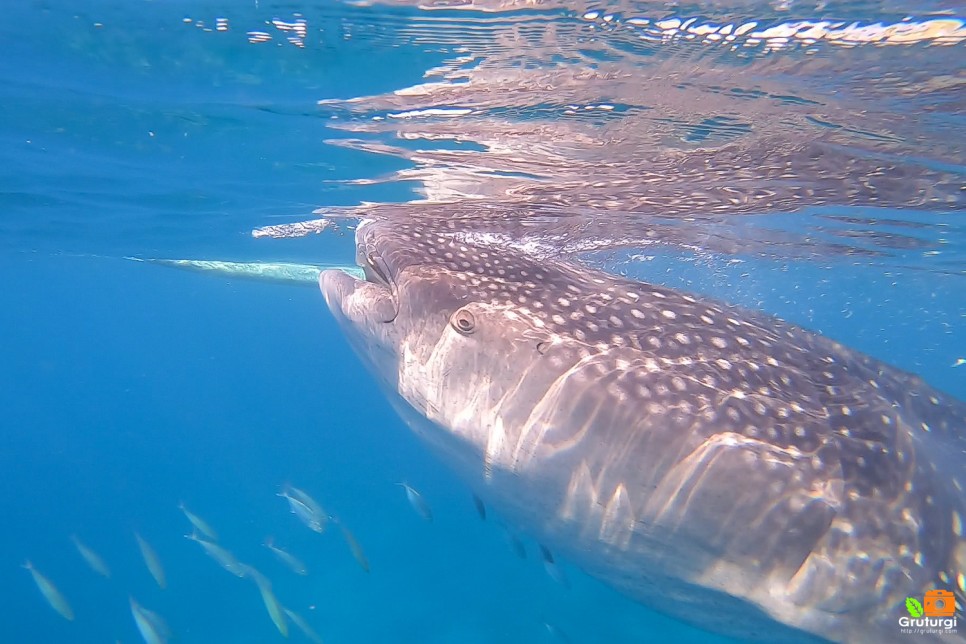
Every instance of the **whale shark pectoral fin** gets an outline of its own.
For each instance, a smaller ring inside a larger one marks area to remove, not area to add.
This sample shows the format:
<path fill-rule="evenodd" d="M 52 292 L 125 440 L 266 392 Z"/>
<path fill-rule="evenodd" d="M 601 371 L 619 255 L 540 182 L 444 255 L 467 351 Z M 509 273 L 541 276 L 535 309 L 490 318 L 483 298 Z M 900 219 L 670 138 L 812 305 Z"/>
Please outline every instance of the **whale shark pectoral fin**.
<path fill-rule="evenodd" d="M 722 560 L 743 569 L 742 579 L 714 580 L 732 594 L 753 594 L 753 589 L 764 577 L 778 577 L 786 581 L 792 577 L 825 536 L 842 501 L 843 484 L 828 486 L 829 470 L 839 467 L 833 453 L 808 454 L 737 434 L 723 433 L 713 435 L 674 466 L 650 496 L 642 520 L 659 530 L 671 533 L 679 548 L 689 551 L 677 560 L 690 562 L 693 575 L 711 575 Z"/>

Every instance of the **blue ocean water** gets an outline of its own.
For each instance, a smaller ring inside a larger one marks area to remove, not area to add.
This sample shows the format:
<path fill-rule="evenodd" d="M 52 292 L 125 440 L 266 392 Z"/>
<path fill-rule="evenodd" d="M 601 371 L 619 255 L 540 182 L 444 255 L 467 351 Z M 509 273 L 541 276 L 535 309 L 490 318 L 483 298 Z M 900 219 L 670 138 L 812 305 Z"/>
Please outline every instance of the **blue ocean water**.
<path fill-rule="evenodd" d="M 391 37 L 413 9 L 322 4 L 303 7 L 176 2 L 31 2 L 4 7 L 0 69 L 0 273 L 4 287 L 0 316 L 0 568 L 0 640 L 11 642 L 139 641 L 127 596 L 162 615 L 180 642 L 265 642 L 280 639 L 252 582 L 229 575 L 182 535 L 191 532 L 178 501 L 213 523 L 224 546 L 268 575 L 281 602 L 305 616 L 326 642 L 703 642 L 721 639 L 648 610 L 565 564 L 571 588 L 559 586 L 544 573 L 536 543 L 522 535 L 528 558 L 514 555 L 497 512 L 480 521 L 468 490 L 408 432 L 344 341 L 317 290 L 171 270 L 123 259 L 128 256 L 353 263 L 351 230 L 296 239 L 254 239 L 252 228 L 307 219 L 314 208 L 409 200 L 417 194 L 408 182 L 347 183 L 355 178 L 375 179 L 407 167 L 406 159 L 325 143 L 339 136 L 316 101 L 375 95 L 420 83 L 425 72 L 458 52 L 460 46 Z M 916 249 L 893 254 L 886 263 L 854 257 L 765 259 L 673 250 L 605 253 L 595 260 L 636 276 L 707 293 L 784 316 L 920 375 L 939 388 L 965 399 L 966 315 L 966 226 L 951 214 L 887 211 L 926 224 L 921 240 L 940 244 L 947 263 L 940 272 Z M 369 574 L 361 570 L 336 530 L 316 535 L 299 523 L 276 493 L 286 481 L 309 491 L 352 530 L 372 564 Z M 281 38 L 255 45 L 244 34 L 295 12 L 305 17 L 316 35 L 315 46 L 295 47 Z M 20 565 L 28 559 L 59 586 L 78 616 L 70 623 L 52 612 Z M 168 573 L 168 588 L 159 590 L 139 557 L 134 530 L 155 546 Z M 269 535 L 308 563 L 309 576 L 297 577 L 276 562 L 261 542 Z M 113 574 L 100 579 L 86 567 L 69 540 L 72 533 L 103 555 Z M 400 482 L 412 483 L 430 503 L 436 520 L 426 523 L 407 505 Z M 207 29 L 219 15 L 231 19 L 226 35 Z M 780 225 L 783 230 L 812 225 L 814 213 Z M 882 217 L 888 212 L 841 208 L 835 213 Z"/>

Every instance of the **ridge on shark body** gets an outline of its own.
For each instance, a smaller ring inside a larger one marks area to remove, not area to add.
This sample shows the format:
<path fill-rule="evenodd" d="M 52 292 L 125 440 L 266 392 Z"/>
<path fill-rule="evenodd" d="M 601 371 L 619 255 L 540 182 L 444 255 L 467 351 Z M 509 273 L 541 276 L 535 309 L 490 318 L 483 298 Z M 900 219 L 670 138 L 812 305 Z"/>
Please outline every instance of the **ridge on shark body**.
<path fill-rule="evenodd" d="M 400 415 L 485 501 L 545 545 L 644 604 L 705 629 L 738 637 L 772 641 L 901 641 L 898 623 L 906 599 L 937 587 L 954 593 L 961 611 L 966 604 L 966 404 L 929 387 L 921 379 L 805 329 L 764 314 L 654 284 L 637 282 L 556 260 L 536 260 L 525 253 L 461 237 L 453 222 L 411 223 L 368 220 L 356 230 L 356 250 L 364 281 L 340 271 L 323 271 L 319 282 L 326 302 L 358 354 L 381 382 Z M 962 641 L 963 634 L 922 635 L 924 641 Z"/>

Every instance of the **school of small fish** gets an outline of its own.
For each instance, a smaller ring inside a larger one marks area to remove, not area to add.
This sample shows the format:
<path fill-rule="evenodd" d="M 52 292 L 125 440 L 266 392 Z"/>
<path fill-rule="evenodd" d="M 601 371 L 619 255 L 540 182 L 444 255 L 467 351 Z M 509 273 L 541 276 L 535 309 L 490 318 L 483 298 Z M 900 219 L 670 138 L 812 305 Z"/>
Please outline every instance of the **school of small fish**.
<path fill-rule="evenodd" d="M 271 579 L 253 566 L 243 562 L 219 542 L 218 534 L 207 521 L 180 502 L 178 506 L 191 526 L 191 532 L 184 535 L 185 539 L 195 542 L 202 551 L 228 572 L 240 578 L 248 578 L 254 582 L 268 616 L 281 636 L 288 638 L 290 634 L 289 624 L 293 624 L 306 640 L 317 643 L 323 641 L 310 623 L 301 615 L 283 604 L 275 593 Z M 330 523 L 336 526 L 350 553 L 364 572 L 370 573 L 370 563 L 361 545 L 354 534 L 339 517 L 328 513 L 317 500 L 303 490 L 286 483 L 276 495 L 287 500 L 289 509 L 304 526 L 321 535 Z M 132 593 L 129 597 L 130 612 L 137 630 L 146 644 L 165 644 L 175 638 L 163 616 L 143 606 Z M 52 580 L 27 560 L 22 566 L 28 571 L 46 603 L 67 621 L 74 621 L 75 614 L 70 602 Z M 139 532 L 134 531 L 134 540 L 148 573 L 160 589 L 167 588 L 167 577 L 158 552 Z M 111 570 L 101 555 L 73 533 L 70 538 L 80 557 L 93 572 L 106 579 L 111 579 Z M 281 564 L 294 574 L 305 576 L 309 574 L 306 564 L 298 557 L 276 543 L 274 537 L 267 537 L 262 545 L 269 550 Z M 400 482 L 408 502 L 414 512 L 425 521 L 433 522 L 434 516 L 429 503 L 417 489 L 405 482 Z M 544 545 L 537 543 L 547 575 L 563 587 L 569 587 L 569 583 L 559 563 Z M 504 535 L 511 551 L 522 559 L 526 559 L 526 549 L 518 536 L 504 527 Z M 486 521 L 487 505 L 473 493 L 472 502 L 479 519 Z M 546 623 L 547 630 L 555 634 L 556 628 Z"/>

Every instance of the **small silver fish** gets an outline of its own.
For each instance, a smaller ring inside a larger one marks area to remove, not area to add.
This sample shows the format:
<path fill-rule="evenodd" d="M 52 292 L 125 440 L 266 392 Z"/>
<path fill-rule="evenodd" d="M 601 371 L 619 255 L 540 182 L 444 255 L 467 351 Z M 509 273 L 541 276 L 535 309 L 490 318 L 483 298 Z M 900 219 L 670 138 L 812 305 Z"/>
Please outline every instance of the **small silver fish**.
<path fill-rule="evenodd" d="M 327 520 L 328 516 L 322 507 L 313 497 L 303 490 L 290 485 L 289 484 L 288 489 L 289 496 L 306 506 L 313 514 L 321 518 L 322 521 Z"/>
<path fill-rule="evenodd" d="M 562 568 L 557 563 L 552 553 L 546 546 L 539 544 L 539 546 L 543 560 L 545 570 L 550 577 L 556 582 L 562 586 L 569 589 L 569 582 Z"/>
<path fill-rule="evenodd" d="M 133 597 L 128 597 L 133 618 L 140 633 L 146 644 L 165 644 L 171 637 L 170 631 L 164 620 L 156 613 L 141 606 Z"/>
<path fill-rule="evenodd" d="M 94 551 L 80 540 L 76 535 L 71 535 L 71 540 L 81 556 L 92 570 L 106 578 L 110 577 L 110 571 L 106 564 L 99 554 Z"/>
<path fill-rule="evenodd" d="M 420 493 L 406 483 L 397 483 L 404 488 L 408 501 L 414 510 L 424 519 L 430 522 L 433 522 L 433 515 L 429 506 Z"/>
<path fill-rule="evenodd" d="M 475 508 L 480 519 L 485 521 L 487 517 L 487 512 L 486 507 L 484 503 L 480 497 L 473 493 L 472 497 Z"/>
<path fill-rule="evenodd" d="M 343 525 L 340 521 L 335 520 L 340 529 L 345 540 L 357 562 L 364 571 L 368 573 L 370 570 L 370 564 L 360 545 L 350 530 Z"/>
<path fill-rule="evenodd" d="M 29 560 L 23 564 L 23 568 L 27 569 L 31 574 L 36 585 L 49 605 L 63 617 L 69 621 L 74 621 L 74 612 L 64 596 L 54 584 L 44 575 L 34 568 Z"/>
<path fill-rule="evenodd" d="M 146 566 L 160 588 L 166 588 L 166 578 L 164 570 L 156 551 L 141 537 L 139 533 L 135 532 L 134 534 Z"/>
<path fill-rule="evenodd" d="M 252 577 L 258 587 L 261 597 L 270 617 L 278 630 L 284 637 L 288 637 L 288 625 L 284 608 L 278 600 L 273 591 L 271 583 L 265 576 L 253 567 L 245 565 L 245 569 L 248 576 Z"/>
<path fill-rule="evenodd" d="M 288 618 L 301 630 L 305 637 L 316 644 L 322 644 L 322 639 L 311 627 L 304 618 L 297 613 L 286 608 L 283 609 Z"/>
<path fill-rule="evenodd" d="M 273 537 L 269 537 L 265 540 L 264 544 L 280 561 L 295 573 L 299 575 L 308 575 L 307 568 L 303 562 L 293 555 L 280 547 L 275 545 Z"/>
<path fill-rule="evenodd" d="M 549 634 L 556 640 L 562 642 L 568 643 L 572 641 L 569 636 L 561 629 L 547 622 L 544 622 L 544 626 Z"/>
<path fill-rule="evenodd" d="M 189 510 L 187 508 L 183 502 L 179 502 L 178 507 L 196 530 L 211 540 L 217 540 L 218 536 L 215 530 L 203 519 Z"/>
<path fill-rule="evenodd" d="M 328 520 L 328 516 L 317 502 L 305 492 L 287 484 L 277 495 L 288 500 L 291 511 L 308 527 L 315 532 L 323 533 Z"/>
<path fill-rule="evenodd" d="M 247 573 L 247 567 L 236 559 L 234 555 L 222 546 L 202 538 L 197 533 L 193 533 L 189 535 L 185 535 L 186 538 L 197 543 L 204 549 L 206 553 L 218 563 L 226 570 L 239 577 L 244 577 Z"/>
<path fill-rule="evenodd" d="M 505 539 L 512 552 L 520 559 L 527 559 L 527 555 L 526 548 L 522 541 L 512 532 L 505 526 L 503 526 Z"/>

